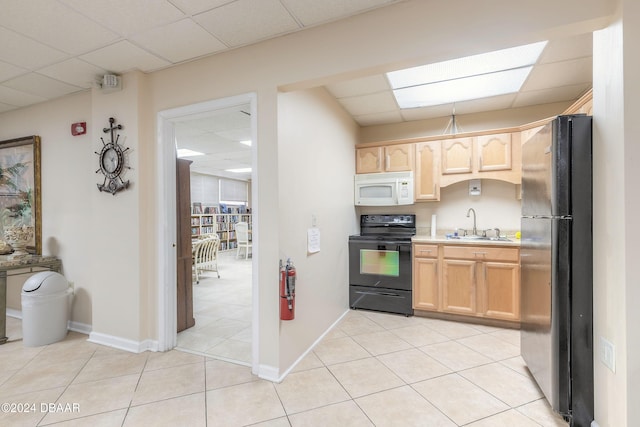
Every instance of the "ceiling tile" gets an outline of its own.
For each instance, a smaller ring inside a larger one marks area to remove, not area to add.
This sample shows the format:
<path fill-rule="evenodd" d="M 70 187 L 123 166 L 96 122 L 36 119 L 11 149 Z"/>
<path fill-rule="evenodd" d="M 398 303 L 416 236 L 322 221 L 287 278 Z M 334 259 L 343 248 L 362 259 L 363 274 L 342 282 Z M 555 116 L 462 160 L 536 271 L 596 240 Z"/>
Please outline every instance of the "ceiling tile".
<path fill-rule="evenodd" d="M 453 109 L 453 104 L 443 104 L 445 105 L 429 106 L 431 107 L 414 108 L 401 110 L 402 117 L 406 121 L 423 120 L 441 117 L 451 116 Z"/>
<path fill-rule="evenodd" d="M 90 88 L 100 81 L 102 76 L 106 74 L 106 70 L 83 61 L 76 59 L 69 59 L 69 60 L 38 70 L 38 73 L 69 84 L 84 88 Z"/>
<path fill-rule="evenodd" d="M 341 0 L 282 0 L 282 2 L 304 26 L 309 26 L 334 20 L 339 19 L 371 9 L 390 4 L 396 2 L 396 0 L 351 0 L 347 1 Z"/>
<path fill-rule="evenodd" d="M 230 46 L 236 47 L 294 31 L 300 27 L 278 0 L 239 0 L 195 16 L 194 19 L 208 31 Z"/>
<path fill-rule="evenodd" d="M 122 41 L 112 45 L 89 53 L 81 56 L 80 59 L 102 68 L 111 72 L 120 73 L 136 69 L 144 72 L 148 72 L 169 66 L 170 63 L 137 47 L 126 41 Z"/>
<path fill-rule="evenodd" d="M 572 101 L 578 98 L 586 92 L 592 85 L 588 83 L 545 89 L 534 91 L 523 92 L 517 95 L 516 99 L 513 105 L 514 108 L 549 103 L 565 101 Z"/>
<path fill-rule="evenodd" d="M 0 113 L 12 110 L 18 108 L 18 107 L 11 105 L 5 104 L 0 102 Z"/>
<path fill-rule="evenodd" d="M 395 110 L 396 111 L 390 111 L 379 113 L 369 114 L 357 116 L 353 117 L 360 126 L 366 126 L 386 124 L 393 123 L 401 122 L 402 118 L 399 111 Z"/>
<path fill-rule="evenodd" d="M 19 33 L 68 53 L 75 54 L 80 54 L 105 45 L 114 41 L 118 38 L 116 34 L 55 0 L 24 0 L 20 1 L 2 0 L 0 4 L 0 24 Z"/>
<path fill-rule="evenodd" d="M 172 3 L 186 14 L 192 15 L 204 12 L 234 1 L 236 0 L 168 0 Z"/>
<path fill-rule="evenodd" d="M 354 97 L 342 98 L 338 100 L 345 108 L 348 112 L 354 116 L 358 116 L 377 113 L 392 111 L 398 108 L 392 93 L 390 91 Z"/>
<path fill-rule="evenodd" d="M 2 61 L 0 61 L 0 82 L 4 81 L 16 76 L 28 72 L 28 70 L 10 64 Z"/>
<path fill-rule="evenodd" d="M 0 103 L 21 107 L 46 101 L 47 99 L 43 97 L 33 95 L 20 91 L 8 87 L 0 84 Z"/>
<path fill-rule="evenodd" d="M 68 54 L 44 45 L 7 29 L 0 27 L 0 58 L 5 61 L 14 65 L 32 70 L 42 66 L 50 64 L 68 58 Z"/>
<path fill-rule="evenodd" d="M 375 92 L 390 91 L 391 89 L 385 76 L 383 75 L 376 75 L 328 85 L 327 88 L 334 97 L 339 98 L 349 97 L 377 93 Z"/>
<path fill-rule="evenodd" d="M 588 83 L 592 82 L 592 57 L 583 58 L 535 66 L 522 88 L 522 91 L 530 91 L 575 84 L 580 83 Z"/>
<path fill-rule="evenodd" d="M 181 19 L 185 16 L 180 10 L 166 0 L 144 0 L 140 1 L 122 0 L 59 0 L 102 25 L 123 36 L 135 34 Z"/>
<path fill-rule="evenodd" d="M 539 64 L 542 64 L 592 56 L 593 48 L 593 33 L 588 33 L 569 38 L 554 40 L 549 41 L 539 60 Z"/>
<path fill-rule="evenodd" d="M 477 113 L 485 111 L 491 111 L 507 109 L 511 107 L 516 97 L 516 93 L 503 95 L 455 103 L 455 113 L 456 115 Z"/>
<path fill-rule="evenodd" d="M 158 28 L 153 29 L 137 36 L 132 37 L 132 40 L 142 47 L 159 55 L 174 63 L 176 63 L 213 53 L 227 48 L 225 45 L 189 18 L 183 20 Z"/>
<path fill-rule="evenodd" d="M 59 97 L 68 94 L 80 91 L 82 88 L 58 81 L 45 76 L 34 73 L 29 73 L 3 83 L 4 86 L 33 95 L 48 99 Z"/>

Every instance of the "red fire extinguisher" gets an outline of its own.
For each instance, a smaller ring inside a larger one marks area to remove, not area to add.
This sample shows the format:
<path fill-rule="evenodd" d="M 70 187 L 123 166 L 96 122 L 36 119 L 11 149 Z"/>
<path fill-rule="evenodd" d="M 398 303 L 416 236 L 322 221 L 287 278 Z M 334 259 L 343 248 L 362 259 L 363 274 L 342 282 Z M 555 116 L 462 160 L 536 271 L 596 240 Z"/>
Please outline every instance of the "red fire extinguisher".
<path fill-rule="evenodd" d="M 296 271 L 292 262 L 288 258 L 286 265 L 283 265 L 282 260 L 280 260 L 280 316 L 281 320 L 293 320 L 295 316 L 295 293 Z"/>

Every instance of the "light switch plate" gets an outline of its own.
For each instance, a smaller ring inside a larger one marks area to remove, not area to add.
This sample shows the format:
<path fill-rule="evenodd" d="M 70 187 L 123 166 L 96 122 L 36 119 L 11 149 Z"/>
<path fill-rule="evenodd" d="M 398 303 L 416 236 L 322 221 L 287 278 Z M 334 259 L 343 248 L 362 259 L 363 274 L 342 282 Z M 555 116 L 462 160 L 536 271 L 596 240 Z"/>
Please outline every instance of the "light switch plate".
<path fill-rule="evenodd" d="M 600 337 L 600 359 L 603 364 L 608 367 L 611 371 L 615 373 L 615 345 L 603 337 Z"/>

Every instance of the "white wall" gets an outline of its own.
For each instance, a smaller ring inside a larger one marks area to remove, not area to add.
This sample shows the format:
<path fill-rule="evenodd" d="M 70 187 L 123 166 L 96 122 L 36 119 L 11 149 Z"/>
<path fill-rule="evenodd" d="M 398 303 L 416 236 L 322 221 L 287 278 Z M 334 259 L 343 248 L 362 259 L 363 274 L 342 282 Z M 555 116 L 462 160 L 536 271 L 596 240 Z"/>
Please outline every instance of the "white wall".
<path fill-rule="evenodd" d="M 43 254 L 59 256 L 63 261 L 63 275 L 75 285 L 75 296 L 72 315 L 74 321 L 88 325 L 92 324 L 92 291 L 96 274 L 86 267 L 92 256 L 92 240 L 86 237 L 96 235 L 95 231 L 107 225 L 95 221 L 92 195 L 97 192 L 96 183 L 101 181 L 95 171 L 98 164 L 94 151 L 95 135 L 91 111 L 92 105 L 91 93 L 88 91 L 24 109 L 0 114 L 0 140 L 32 135 L 41 135 L 42 179 L 42 230 Z M 8 286 L 8 309 L 21 310 L 20 293 L 22 284 L 28 276 L 9 277 Z M 71 135 L 70 124 L 86 120 L 88 127 L 87 134 L 75 137 Z M 98 128 L 104 124 L 95 124 Z"/>
<path fill-rule="evenodd" d="M 324 89 L 283 93 L 278 98 L 279 180 L 280 192 L 279 209 L 282 226 L 279 231 L 279 257 L 284 260 L 290 257 L 296 266 L 298 277 L 296 289 L 296 319 L 292 321 L 281 321 L 280 373 L 285 372 L 348 308 L 348 236 L 358 230 L 353 202 L 353 190 L 349 185 L 355 172 L 355 145 L 358 129 L 354 122 Z M 321 252 L 311 254 L 307 253 L 307 230 L 312 226 L 314 216 L 321 234 Z"/>
<path fill-rule="evenodd" d="M 635 426 L 640 418 L 640 331 L 637 326 L 640 322 L 637 305 L 640 295 L 638 280 L 640 276 L 638 240 L 640 233 L 637 220 L 640 216 L 640 208 L 637 195 L 637 184 L 640 180 L 638 165 L 640 149 L 637 139 L 640 129 L 637 118 L 640 111 L 638 76 L 640 72 L 640 60 L 637 55 L 637 42 L 640 38 L 640 8 L 635 0 L 621 0 L 617 20 L 607 28 L 594 34 L 594 285 L 594 289 L 595 396 L 596 420 L 601 427 Z M 599 341 L 602 336 L 615 345 L 615 373 L 608 369 L 600 360 Z"/>

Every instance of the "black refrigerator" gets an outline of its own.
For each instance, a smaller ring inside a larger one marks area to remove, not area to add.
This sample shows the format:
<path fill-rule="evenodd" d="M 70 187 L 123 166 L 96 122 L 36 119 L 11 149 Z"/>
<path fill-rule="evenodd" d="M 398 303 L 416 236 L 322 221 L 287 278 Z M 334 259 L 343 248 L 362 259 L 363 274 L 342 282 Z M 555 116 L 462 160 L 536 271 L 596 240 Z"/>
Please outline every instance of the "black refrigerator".
<path fill-rule="evenodd" d="M 590 426 L 593 416 L 593 377 L 592 204 L 592 121 L 590 116 L 580 115 L 558 116 L 523 144 L 522 153 L 521 283 L 521 353 L 530 371 L 553 409 L 576 427 Z"/>

